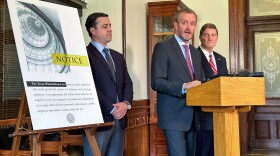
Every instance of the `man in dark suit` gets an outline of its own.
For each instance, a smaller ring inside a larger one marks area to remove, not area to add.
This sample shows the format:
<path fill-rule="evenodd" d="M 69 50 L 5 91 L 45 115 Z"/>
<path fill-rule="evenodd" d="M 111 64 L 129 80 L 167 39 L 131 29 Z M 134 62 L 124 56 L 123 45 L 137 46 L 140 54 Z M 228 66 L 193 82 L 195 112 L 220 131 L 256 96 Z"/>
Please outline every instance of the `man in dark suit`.
<path fill-rule="evenodd" d="M 192 107 L 186 106 L 186 95 L 187 89 L 200 85 L 202 78 L 202 70 L 201 57 L 199 51 L 190 44 L 189 43 L 193 36 L 197 20 L 197 16 L 195 12 L 188 8 L 189 9 L 177 11 L 174 18 L 174 25 L 175 35 L 169 39 L 156 44 L 153 51 L 151 71 L 151 86 L 157 93 L 157 102 L 158 124 L 159 128 L 162 128 L 167 142 L 168 154 L 170 156 L 194 156 L 195 144 L 194 108 Z"/>
<path fill-rule="evenodd" d="M 112 49 L 109 49 L 107 45 L 112 39 L 112 30 L 110 21 L 107 14 L 101 13 L 94 13 L 89 15 L 85 24 L 88 33 L 92 40 L 87 47 L 88 54 L 94 81 L 104 121 L 105 122 L 114 122 L 113 126 L 108 128 L 98 128 L 95 135 L 102 156 L 122 156 L 124 147 L 125 131 L 127 119 L 126 113 L 131 108 L 131 104 L 133 97 L 133 87 L 131 79 L 128 73 L 126 64 L 123 55 Z M 83 135 L 83 140 L 84 156 L 91 156 L 93 155 L 87 139 L 85 135 Z"/>
<path fill-rule="evenodd" d="M 228 75 L 226 60 L 223 56 L 213 51 L 218 39 L 218 31 L 215 25 L 211 23 L 207 23 L 201 27 L 200 34 L 199 39 L 200 37 L 201 44 L 198 48 L 201 54 L 202 67 L 204 72 L 205 78 L 209 80 L 218 76 L 223 76 Z M 197 134 L 196 149 L 196 156 L 214 156 L 214 152 L 213 129 L 213 113 L 209 112 L 202 112 L 200 108 L 198 111 L 199 117 L 199 122 L 200 128 Z"/>

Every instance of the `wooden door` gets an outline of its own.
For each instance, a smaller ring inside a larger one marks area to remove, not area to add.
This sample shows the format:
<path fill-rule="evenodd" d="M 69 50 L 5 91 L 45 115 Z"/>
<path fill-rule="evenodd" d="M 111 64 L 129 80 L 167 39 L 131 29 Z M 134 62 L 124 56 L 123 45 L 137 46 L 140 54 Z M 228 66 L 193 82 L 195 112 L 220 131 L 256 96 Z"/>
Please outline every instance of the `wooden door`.
<path fill-rule="evenodd" d="M 240 113 L 240 134 L 241 154 L 247 154 L 250 149 L 266 148 L 269 149 L 279 149 L 280 140 L 280 101 L 279 84 L 280 80 L 279 75 L 279 65 L 280 49 L 279 45 L 278 32 L 280 32 L 280 5 L 278 1 L 266 0 L 229 0 L 229 26 L 230 30 L 229 34 L 230 54 L 230 72 L 235 73 L 242 69 L 248 69 L 251 71 L 261 71 L 263 67 L 268 66 L 265 70 L 266 74 L 265 75 L 267 88 L 266 89 L 266 106 L 262 107 L 252 107 L 252 110 L 248 113 Z M 266 55 L 266 53 L 270 53 L 270 55 Z"/>
<path fill-rule="evenodd" d="M 248 67 L 250 71 L 260 72 L 264 72 L 265 77 L 266 93 L 266 106 L 258 107 L 253 107 L 249 114 L 249 122 L 250 144 L 250 149 L 275 149 L 279 150 L 280 146 L 280 10 L 280 4 L 273 4 L 277 1 L 271 1 L 261 2 L 267 4 L 262 4 L 254 2 L 250 0 L 248 2 L 248 8 L 246 24 L 248 37 L 247 47 L 248 49 Z M 268 7 L 270 10 L 266 10 L 261 6 L 268 5 L 273 8 Z"/>
<path fill-rule="evenodd" d="M 250 144 L 250 149 L 279 149 L 280 147 L 280 23 L 276 24 L 248 26 L 248 47 L 249 51 L 248 56 L 249 60 L 248 64 L 251 71 L 262 71 L 265 73 L 266 95 L 266 106 L 260 107 L 253 107 L 249 114 Z"/>

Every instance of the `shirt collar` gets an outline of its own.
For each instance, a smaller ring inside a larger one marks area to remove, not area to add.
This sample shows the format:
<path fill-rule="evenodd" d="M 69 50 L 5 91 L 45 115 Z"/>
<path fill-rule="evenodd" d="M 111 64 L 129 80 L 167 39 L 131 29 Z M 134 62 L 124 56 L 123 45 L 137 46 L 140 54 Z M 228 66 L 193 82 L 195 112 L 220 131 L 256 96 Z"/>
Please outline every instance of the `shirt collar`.
<path fill-rule="evenodd" d="M 110 49 L 109 48 L 107 45 L 105 47 L 98 43 L 92 40 L 91 43 L 93 45 L 97 48 L 99 52 L 102 52 L 104 48 Z"/>
<path fill-rule="evenodd" d="M 175 34 L 174 36 L 179 45 L 182 46 L 186 45 L 184 41 L 181 39 Z M 189 41 L 187 45 L 189 46 Z"/>
<path fill-rule="evenodd" d="M 200 47 L 201 49 L 204 54 L 209 61 L 209 54 L 211 54 L 213 59 L 214 56 L 213 51 L 210 53 L 201 46 Z"/>

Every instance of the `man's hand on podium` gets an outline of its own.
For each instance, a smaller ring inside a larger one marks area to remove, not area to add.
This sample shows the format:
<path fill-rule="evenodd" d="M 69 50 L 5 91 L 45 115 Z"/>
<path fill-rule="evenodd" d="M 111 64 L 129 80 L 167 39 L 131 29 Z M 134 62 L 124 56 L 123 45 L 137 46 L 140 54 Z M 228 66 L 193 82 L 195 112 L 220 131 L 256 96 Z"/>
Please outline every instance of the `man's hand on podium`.
<path fill-rule="evenodd" d="M 183 88 L 186 90 L 193 87 L 197 86 L 201 84 L 201 81 L 196 80 L 191 82 L 185 83 L 183 84 Z"/>

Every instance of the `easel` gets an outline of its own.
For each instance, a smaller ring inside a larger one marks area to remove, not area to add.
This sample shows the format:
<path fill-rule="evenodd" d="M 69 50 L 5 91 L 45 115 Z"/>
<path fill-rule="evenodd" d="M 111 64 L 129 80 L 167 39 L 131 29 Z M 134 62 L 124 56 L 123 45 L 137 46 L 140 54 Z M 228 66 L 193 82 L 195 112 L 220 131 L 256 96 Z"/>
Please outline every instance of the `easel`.
<path fill-rule="evenodd" d="M 26 117 L 27 105 L 27 100 L 26 95 L 24 90 L 23 89 L 22 96 L 22 97 L 18 114 L 18 118 L 17 120 L 15 132 L 13 134 L 13 142 L 11 152 L 11 156 L 18 156 L 19 149 L 21 138 L 21 136 L 28 135 L 32 135 L 32 140 L 29 141 L 32 145 L 32 155 L 35 156 L 39 156 L 41 155 L 42 145 L 42 140 L 45 133 L 50 132 L 58 132 L 67 131 L 71 130 L 84 129 L 86 135 L 89 143 L 94 155 L 97 156 L 101 156 L 100 150 L 99 149 L 95 138 L 94 135 L 95 132 L 98 127 L 103 127 L 110 126 L 114 123 L 110 122 L 108 123 L 97 124 L 78 126 L 56 128 L 40 130 L 34 130 L 22 131 L 21 128 L 23 126 L 25 117 Z M 59 153 L 60 156 L 63 154 Z"/>

